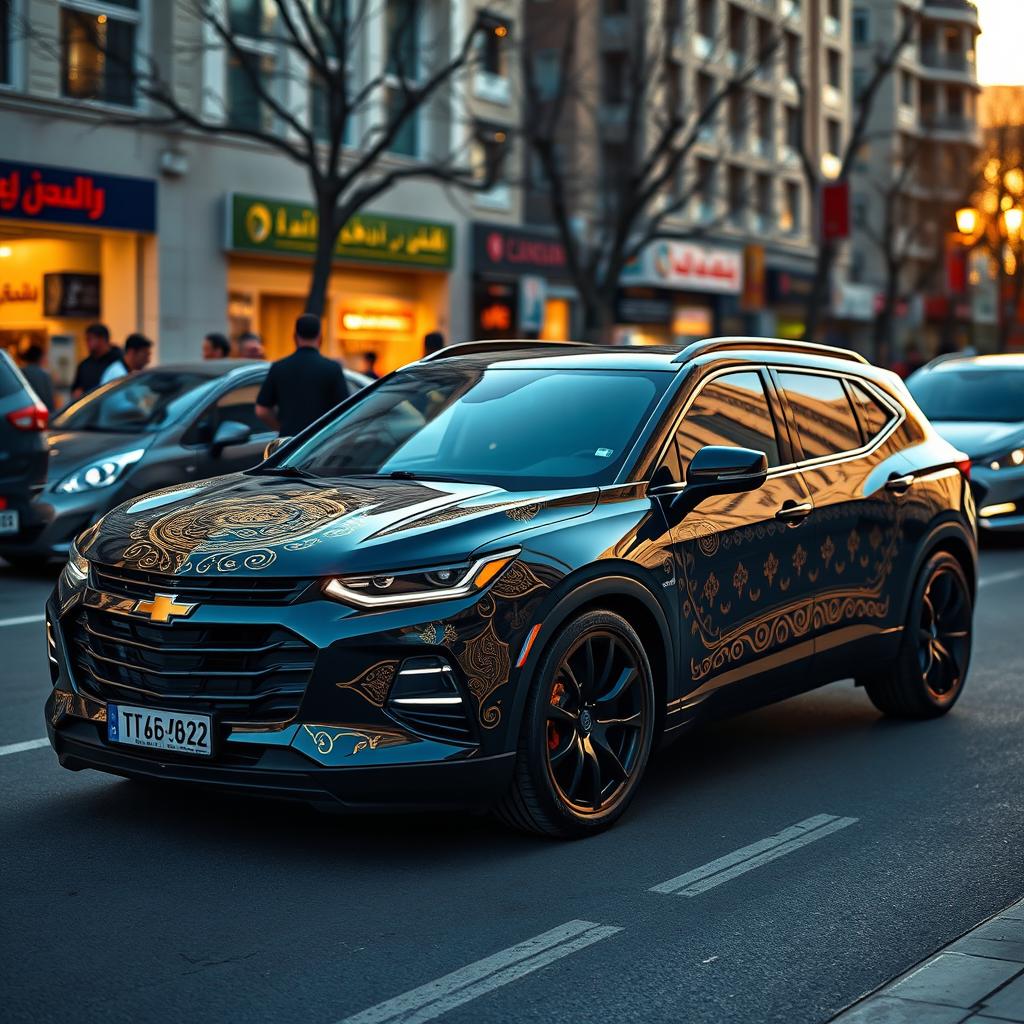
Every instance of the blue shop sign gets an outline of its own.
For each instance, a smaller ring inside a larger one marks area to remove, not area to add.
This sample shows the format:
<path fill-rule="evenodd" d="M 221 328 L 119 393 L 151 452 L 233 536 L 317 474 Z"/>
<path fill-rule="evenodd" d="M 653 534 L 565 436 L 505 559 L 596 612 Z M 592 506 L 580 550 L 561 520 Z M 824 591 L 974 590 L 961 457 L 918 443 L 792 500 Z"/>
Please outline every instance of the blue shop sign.
<path fill-rule="evenodd" d="M 6 218 L 152 232 L 156 231 L 156 181 L 126 176 L 100 174 L 76 169 L 0 161 L 0 218 Z"/>

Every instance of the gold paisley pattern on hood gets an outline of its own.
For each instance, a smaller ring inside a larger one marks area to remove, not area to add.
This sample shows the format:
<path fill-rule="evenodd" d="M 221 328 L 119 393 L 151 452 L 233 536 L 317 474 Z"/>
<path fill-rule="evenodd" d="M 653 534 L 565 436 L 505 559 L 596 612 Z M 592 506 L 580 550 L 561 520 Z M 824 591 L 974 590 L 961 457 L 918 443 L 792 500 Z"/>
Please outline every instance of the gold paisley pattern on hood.
<path fill-rule="evenodd" d="M 175 574 L 216 572 L 227 573 L 242 569 L 252 571 L 264 570 L 276 561 L 278 548 L 300 548 L 309 546 L 317 540 L 312 534 L 327 527 L 350 510 L 341 492 L 333 489 L 312 490 L 296 488 L 272 493 L 251 493 L 243 497 L 207 498 L 184 507 L 175 508 L 151 520 L 143 519 L 135 522 L 130 532 L 130 542 L 123 551 L 121 564 L 143 570 Z"/>

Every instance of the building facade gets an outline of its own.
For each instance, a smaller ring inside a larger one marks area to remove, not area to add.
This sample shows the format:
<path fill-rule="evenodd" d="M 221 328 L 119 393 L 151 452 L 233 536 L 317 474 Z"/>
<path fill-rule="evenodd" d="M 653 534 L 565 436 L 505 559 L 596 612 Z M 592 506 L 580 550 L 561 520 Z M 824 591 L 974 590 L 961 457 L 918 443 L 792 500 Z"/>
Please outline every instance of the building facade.
<path fill-rule="evenodd" d="M 852 277 L 876 291 L 876 329 L 889 350 L 882 358 L 897 358 L 908 351 L 924 356 L 971 342 L 986 347 L 995 324 L 994 309 L 984 300 L 986 270 L 963 264 L 970 259 L 956 236 L 955 212 L 969 202 L 981 140 L 978 119 L 978 91 L 975 46 L 980 29 L 976 5 L 965 0 L 856 0 L 853 13 L 854 89 L 870 75 L 878 53 L 899 37 L 907 20 L 911 23 L 909 42 L 900 56 L 895 72 L 882 83 L 868 126 L 868 139 L 854 167 L 854 227 Z M 972 275 L 979 277 L 974 303 L 967 286 Z"/>
<path fill-rule="evenodd" d="M 293 318 L 305 307 L 316 228 L 308 171 L 275 148 L 230 130 L 256 121 L 287 138 L 290 129 L 268 113 L 242 63 L 249 61 L 288 114 L 317 134 L 322 102 L 269 4 L 254 0 L 223 5 L 236 48 L 228 53 L 188 0 L 15 0 L 0 7 L 6 20 L 0 38 L 0 290 L 19 298 L 0 304 L 0 344 L 16 347 L 34 339 L 52 347 L 51 368 L 60 378 L 82 353 L 82 330 L 93 319 L 108 323 L 116 341 L 136 330 L 156 339 L 161 362 L 197 358 L 204 333 L 217 330 L 235 338 L 246 329 L 262 333 L 271 358 L 289 351 Z M 385 370 L 420 356 L 423 333 L 437 329 L 453 340 L 471 336 L 471 224 L 479 219 L 500 225 L 520 221 L 517 193 L 505 183 L 470 193 L 411 176 L 372 200 L 341 234 L 324 311 L 325 351 L 339 358 L 374 350 Z M 442 87 L 393 141 L 380 166 L 404 170 L 451 153 L 483 173 L 490 147 L 507 142 L 507 128 L 518 118 L 509 47 L 519 15 L 519 0 L 492 0 L 468 70 Z M 408 37 L 406 75 L 421 79 L 458 49 L 484 5 L 471 0 L 390 0 L 373 8 L 353 42 L 354 74 L 386 83 L 377 103 L 391 104 L 401 85 L 390 78 L 388 35 L 399 24 Z M 143 68 L 152 60 L 188 110 L 226 127 L 216 135 L 161 121 L 166 112 L 137 88 L 125 67 Z M 372 147 L 378 111 L 372 105 L 352 123 L 346 150 L 353 161 Z"/>

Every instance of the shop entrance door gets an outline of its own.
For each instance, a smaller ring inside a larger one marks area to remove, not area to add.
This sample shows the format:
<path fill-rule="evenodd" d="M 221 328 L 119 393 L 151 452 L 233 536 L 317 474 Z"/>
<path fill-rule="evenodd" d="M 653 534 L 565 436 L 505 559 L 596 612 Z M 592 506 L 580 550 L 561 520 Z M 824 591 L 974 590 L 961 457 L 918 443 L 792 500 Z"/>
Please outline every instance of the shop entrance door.
<path fill-rule="evenodd" d="M 262 295 L 260 299 L 260 332 L 264 342 L 267 359 L 276 360 L 288 355 L 295 350 L 293 341 L 295 321 L 305 310 L 305 299 L 293 296 Z"/>

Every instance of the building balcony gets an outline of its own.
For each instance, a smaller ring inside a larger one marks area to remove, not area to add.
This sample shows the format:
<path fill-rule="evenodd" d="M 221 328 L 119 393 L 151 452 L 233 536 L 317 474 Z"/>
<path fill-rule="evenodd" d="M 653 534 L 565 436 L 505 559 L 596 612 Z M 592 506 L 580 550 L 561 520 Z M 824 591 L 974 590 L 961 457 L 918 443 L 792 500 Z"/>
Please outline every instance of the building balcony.
<path fill-rule="evenodd" d="M 968 0 L 925 0 L 922 10 L 923 17 L 927 19 L 968 25 L 980 29 L 978 11 L 976 5 Z"/>
<path fill-rule="evenodd" d="M 930 49 L 922 48 L 918 72 L 924 79 L 950 81 L 977 88 L 977 69 L 973 56 L 963 52 L 940 52 Z"/>
<path fill-rule="evenodd" d="M 475 98 L 490 103 L 503 106 L 509 105 L 511 92 L 509 78 L 481 69 L 477 69 L 474 74 L 473 81 L 473 94 Z"/>
<path fill-rule="evenodd" d="M 981 140 L 981 134 L 977 121 L 962 114 L 923 112 L 921 118 L 921 122 L 927 136 L 937 141 L 946 141 L 967 142 L 980 148 Z"/>

